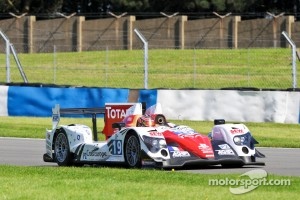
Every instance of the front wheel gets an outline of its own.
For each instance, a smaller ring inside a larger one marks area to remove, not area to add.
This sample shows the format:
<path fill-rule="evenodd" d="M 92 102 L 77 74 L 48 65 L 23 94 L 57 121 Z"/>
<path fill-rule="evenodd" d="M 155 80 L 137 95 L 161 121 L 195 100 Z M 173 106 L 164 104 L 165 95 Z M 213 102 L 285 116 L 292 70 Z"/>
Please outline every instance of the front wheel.
<path fill-rule="evenodd" d="M 126 136 L 125 141 L 125 161 L 127 166 L 133 168 L 137 168 L 141 167 L 141 154 L 140 143 L 138 137 L 134 134 L 130 134 Z"/>
<path fill-rule="evenodd" d="M 57 135 L 54 142 L 54 150 L 55 160 L 59 166 L 70 166 L 71 164 L 71 154 L 70 152 L 68 139 L 65 132 L 61 131 L 57 134 Z"/>

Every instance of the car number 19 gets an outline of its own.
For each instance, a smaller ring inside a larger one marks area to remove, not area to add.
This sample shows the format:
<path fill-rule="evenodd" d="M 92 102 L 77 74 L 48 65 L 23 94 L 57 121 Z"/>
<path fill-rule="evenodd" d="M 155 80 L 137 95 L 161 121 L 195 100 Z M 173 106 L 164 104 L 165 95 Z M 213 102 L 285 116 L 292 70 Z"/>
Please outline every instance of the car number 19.
<path fill-rule="evenodd" d="M 112 146 L 113 146 L 112 150 L 112 154 L 115 155 L 122 155 L 122 140 L 114 140 Z"/>

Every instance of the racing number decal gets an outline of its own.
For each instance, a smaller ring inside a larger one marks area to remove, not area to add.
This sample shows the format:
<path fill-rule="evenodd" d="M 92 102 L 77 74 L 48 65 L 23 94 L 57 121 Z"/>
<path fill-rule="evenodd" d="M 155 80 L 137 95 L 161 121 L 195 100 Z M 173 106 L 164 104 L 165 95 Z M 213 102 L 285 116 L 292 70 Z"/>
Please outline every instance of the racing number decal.
<path fill-rule="evenodd" d="M 112 144 L 112 155 L 122 155 L 122 140 L 114 140 Z"/>

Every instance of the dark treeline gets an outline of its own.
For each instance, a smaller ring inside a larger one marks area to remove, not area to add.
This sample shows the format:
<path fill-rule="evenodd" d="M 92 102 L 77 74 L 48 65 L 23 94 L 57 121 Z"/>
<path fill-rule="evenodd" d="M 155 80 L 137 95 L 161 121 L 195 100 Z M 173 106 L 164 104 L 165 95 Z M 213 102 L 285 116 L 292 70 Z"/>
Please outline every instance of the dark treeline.
<path fill-rule="evenodd" d="M 279 13 L 284 12 L 288 14 L 297 16 L 300 9 L 300 0 L 220 0 L 0 0 L 0 13 L 4 14 L 11 12 L 18 14 L 27 13 L 33 15 L 43 15 L 54 16 L 58 12 L 67 14 L 76 12 L 78 15 L 95 16 L 100 15 L 104 16 L 109 12 L 119 13 L 126 12 L 136 15 L 142 14 L 147 15 L 146 13 L 157 13 L 161 12 L 172 13 L 179 12 L 186 15 L 194 13 L 210 13 L 214 11 L 220 13 L 225 13 L 230 12 L 241 15 L 245 14 L 258 15 L 266 12 Z"/>

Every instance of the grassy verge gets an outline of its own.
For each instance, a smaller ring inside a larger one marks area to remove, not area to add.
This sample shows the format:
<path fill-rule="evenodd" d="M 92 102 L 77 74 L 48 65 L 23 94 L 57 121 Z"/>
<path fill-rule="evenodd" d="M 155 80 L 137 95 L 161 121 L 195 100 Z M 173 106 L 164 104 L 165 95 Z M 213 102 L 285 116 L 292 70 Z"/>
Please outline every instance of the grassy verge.
<path fill-rule="evenodd" d="M 171 171 L 149 170 L 133 170 L 113 168 L 86 167 L 80 168 L 46 167 L 28 167 L 0 166 L 0 176 L 1 180 L 0 185 L 0 199 L 40 199 L 54 199 L 58 200 L 63 199 L 151 199 L 248 199 L 298 199 L 298 189 L 300 186 L 300 177 L 286 177 L 271 175 L 267 176 L 267 180 L 278 180 L 282 179 L 286 180 L 290 180 L 290 185 L 284 186 L 269 186 L 263 185 L 250 192 L 240 195 L 230 194 L 229 187 L 238 187 L 229 185 L 217 186 L 209 185 L 209 179 L 238 179 L 239 175 L 234 174 L 226 175 L 203 174 L 175 173 Z"/>
<path fill-rule="evenodd" d="M 246 87 L 286 89 L 291 87 L 292 83 L 290 53 L 290 48 L 272 48 L 268 49 L 205 49 L 187 50 L 153 49 L 149 50 L 148 88 L 212 88 L 217 89 L 227 87 Z M 20 54 L 19 57 L 27 77 L 30 83 L 36 83 L 85 86 L 110 87 L 144 88 L 144 70 L 143 63 L 144 59 L 142 50 L 122 51 L 118 50 L 112 51 L 65 52 L 57 53 Z M 17 67 L 12 66 L 11 73 L 11 82 L 23 82 Z M 5 67 L 0 67 L 0 82 L 6 80 L 6 76 Z M 5 64 L 5 55 L 0 53 L 0 62 Z M 14 60 L 10 61 L 14 66 Z M 296 74 L 300 74 L 300 68 Z"/>
<path fill-rule="evenodd" d="M 299 124 L 289 124 L 267 123 L 251 123 L 247 122 L 246 124 L 254 136 L 260 143 L 258 146 L 271 147 L 283 147 L 300 148 L 300 139 Z M 51 122 L 51 118 L 19 117 L 0 117 L 0 137 L 14 137 L 37 138 L 44 138 L 46 128 L 51 129 L 52 124 Z M 206 121 L 181 121 L 171 120 L 176 124 L 182 124 L 190 126 L 201 133 L 206 134 L 210 132 L 214 122 Z M 60 124 L 82 123 L 92 127 L 92 123 L 90 118 L 62 118 Z M 101 131 L 104 125 L 102 117 L 97 120 L 98 132 L 102 132 Z M 104 138 L 103 134 L 99 133 L 99 139 L 103 140 Z"/>

